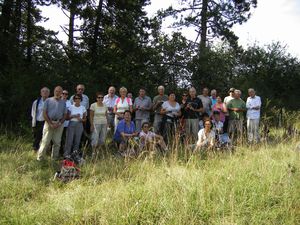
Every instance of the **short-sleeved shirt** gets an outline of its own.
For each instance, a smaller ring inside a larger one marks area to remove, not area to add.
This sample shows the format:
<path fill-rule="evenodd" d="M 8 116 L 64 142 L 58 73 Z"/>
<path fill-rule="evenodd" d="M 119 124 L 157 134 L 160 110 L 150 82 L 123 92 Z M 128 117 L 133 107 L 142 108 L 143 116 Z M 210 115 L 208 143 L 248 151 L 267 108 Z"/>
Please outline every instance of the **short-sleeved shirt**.
<path fill-rule="evenodd" d="M 228 103 L 227 108 L 237 108 L 246 110 L 246 106 L 245 102 L 241 99 L 233 99 Z M 244 112 L 242 111 L 237 112 L 230 110 L 229 111 L 229 119 L 232 120 L 240 120 L 244 119 Z"/>
<path fill-rule="evenodd" d="M 135 98 L 134 105 L 135 108 L 137 109 L 135 115 L 135 119 L 149 119 L 150 117 L 150 111 L 152 103 L 151 98 L 147 96 L 146 96 L 143 98 L 139 97 Z M 148 110 L 140 110 L 138 109 L 142 107 Z"/>
<path fill-rule="evenodd" d="M 94 112 L 93 123 L 96 124 L 107 124 L 107 120 L 106 115 L 108 109 L 106 105 L 103 104 L 103 106 L 98 106 L 96 102 L 92 104 L 91 103 L 90 110 Z"/>
<path fill-rule="evenodd" d="M 155 139 L 156 134 L 153 132 L 149 131 L 146 133 L 143 131 L 141 131 L 139 135 L 140 139 L 142 136 L 144 139 L 143 141 L 141 138 L 141 147 L 144 147 L 145 146 L 145 142 L 153 140 L 154 137 Z"/>
<path fill-rule="evenodd" d="M 85 107 L 86 110 L 88 110 L 89 106 L 89 99 L 87 95 L 83 94 L 82 95 L 82 102 L 81 100 L 80 105 Z M 74 95 L 73 94 L 70 98 L 70 101 L 72 105 L 74 104 L 73 97 L 74 99 Z"/>
<path fill-rule="evenodd" d="M 73 116 L 79 114 L 81 119 L 83 118 L 84 113 L 86 113 L 87 112 L 85 107 L 81 105 L 79 106 L 75 106 L 74 104 L 70 106 L 68 110 L 70 114 L 70 116 Z M 69 121 L 72 121 L 77 122 L 78 120 L 78 118 L 73 118 Z"/>
<path fill-rule="evenodd" d="M 188 97 L 185 104 L 184 105 L 185 108 L 189 103 L 194 109 L 199 109 L 203 107 L 201 99 L 200 99 L 197 97 L 193 98 L 193 99 L 190 97 Z M 195 119 L 199 118 L 200 114 L 201 113 L 188 109 L 184 109 L 184 118 L 187 119 Z"/>
<path fill-rule="evenodd" d="M 235 99 L 231 96 L 228 96 L 224 98 L 224 102 L 226 106 L 227 106 L 229 102 L 233 99 Z"/>
<path fill-rule="evenodd" d="M 128 98 L 126 97 L 122 100 L 121 98 L 117 98 L 115 102 L 115 106 L 117 107 L 117 112 L 120 113 L 124 113 L 125 111 L 130 109 L 130 106 L 132 106 L 132 102 L 131 98 Z"/>
<path fill-rule="evenodd" d="M 210 97 L 212 104 L 212 108 L 217 102 L 217 98 L 213 98 L 211 95 Z"/>
<path fill-rule="evenodd" d="M 68 111 L 70 109 L 68 108 L 72 105 L 70 101 L 68 100 L 66 100 L 66 107 Z M 64 127 L 68 127 L 69 123 L 69 120 L 65 120 L 64 123 Z"/>
<path fill-rule="evenodd" d="M 46 99 L 46 100 L 44 104 L 44 112 L 45 110 L 47 114 L 49 118 L 49 119 L 54 121 L 61 120 L 67 112 L 66 104 L 64 100 L 60 99 L 57 99 L 53 97 Z"/>
<path fill-rule="evenodd" d="M 127 125 L 124 119 L 122 120 L 118 123 L 118 125 L 116 131 L 114 135 L 114 141 L 119 142 L 123 141 L 122 140 L 121 132 L 122 133 L 129 134 L 133 134 L 135 131 L 135 126 L 133 121 L 130 121 L 130 126 Z"/>
<path fill-rule="evenodd" d="M 176 117 L 176 116 L 180 110 L 181 109 L 179 103 L 176 102 L 176 105 L 174 107 L 171 105 L 170 105 L 169 101 L 165 101 L 162 106 L 162 108 L 166 110 L 167 111 L 166 115 L 170 117 Z"/>
<path fill-rule="evenodd" d="M 159 103 L 158 107 L 157 107 L 154 109 L 156 114 L 160 114 L 162 104 L 164 103 L 162 102 L 168 101 L 168 97 L 169 96 L 165 95 L 160 96 L 162 95 L 158 95 L 154 97 L 153 101 L 153 105 L 157 105 L 155 104 Z"/>
<path fill-rule="evenodd" d="M 203 106 L 203 112 L 207 113 L 209 116 L 211 112 L 212 103 L 211 98 L 208 96 L 199 95 L 198 98 L 200 98 L 202 102 Z"/>
<path fill-rule="evenodd" d="M 118 97 L 117 95 L 113 95 L 115 96 L 111 98 L 109 94 L 108 94 L 104 96 L 103 103 L 108 107 L 108 111 L 109 113 L 113 113 L 113 109 L 115 105 L 115 102 Z"/>

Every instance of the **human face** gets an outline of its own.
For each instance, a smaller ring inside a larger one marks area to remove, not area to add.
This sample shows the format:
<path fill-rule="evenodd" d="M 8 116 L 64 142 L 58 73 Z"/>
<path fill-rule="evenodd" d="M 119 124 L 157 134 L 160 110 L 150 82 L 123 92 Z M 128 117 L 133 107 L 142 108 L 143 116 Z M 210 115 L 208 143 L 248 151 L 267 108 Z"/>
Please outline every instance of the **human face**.
<path fill-rule="evenodd" d="M 253 98 L 255 95 L 255 91 L 253 90 L 249 90 L 248 92 L 249 96 Z"/>
<path fill-rule="evenodd" d="M 176 97 L 175 94 L 170 94 L 168 99 L 170 100 L 168 101 L 175 101 Z"/>
<path fill-rule="evenodd" d="M 241 95 L 242 94 L 238 91 L 235 91 L 233 96 L 234 98 L 239 99 Z"/>
<path fill-rule="evenodd" d="M 125 122 L 126 121 L 128 122 L 131 121 L 131 114 L 128 112 L 127 111 L 124 115 Z"/>
<path fill-rule="evenodd" d="M 144 98 L 143 97 L 145 96 L 146 92 L 144 89 L 140 89 L 139 93 L 140 97 Z"/>
<path fill-rule="evenodd" d="M 211 129 L 211 125 L 210 121 L 206 121 L 205 120 L 204 127 L 206 130 L 210 130 Z"/>
<path fill-rule="evenodd" d="M 74 101 L 76 105 L 80 105 L 81 100 L 80 97 L 75 96 L 74 99 Z"/>
<path fill-rule="evenodd" d="M 114 87 L 110 87 L 108 91 L 108 92 L 110 96 L 114 96 L 115 94 L 115 88 Z"/>
<path fill-rule="evenodd" d="M 127 97 L 132 99 L 133 97 L 132 93 L 127 93 Z"/>
<path fill-rule="evenodd" d="M 208 96 L 209 90 L 206 88 L 204 88 L 202 93 L 203 93 L 204 96 Z"/>
<path fill-rule="evenodd" d="M 102 95 L 98 95 L 97 98 L 97 102 L 98 102 L 102 103 L 103 101 L 104 96 Z"/>
<path fill-rule="evenodd" d="M 86 88 L 82 85 L 78 85 L 76 89 L 77 94 L 83 94 L 85 89 Z"/>
<path fill-rule="evenodd" d="M 147 133 L 149 130 L 149 124 L 145 124 L 142 129 L 144 133 Z"/>
<path fill-rule="evenodd" d="M 127 91 L 125 90 L 121 90 L 120 92 L 120 96 L 124 98 L 126 97 L 127 93 Z"/>
<path fill-rule="evenodd" d="M 220 121 L 220 115 L 219 114 L 215 114 L 214 117 L 214 118 L 216 121 Z"/>
<path fill-rule="evenodd" d="M 159 87 L 158 90 L 159 95 L 164 95 L 164 88 L 163 87 Z"/>
<path fill-rule="evenodd" d="M 222 103 L 222 99 L 219 95 L 216 99 L 217 101 L 217 103 Z"/>
<path fill-rule="evenodd" d="M 59 99 L 62 94 L 63 90 L 60 86 L 59 86 L 55 88 L 54 91 L 54 97 L 58 99 L 58 97 Z"/>
<path fill-rule="evenodd" d="M 212 90 L 211 92 L 211 96 L 214 98 L 215 98 L 217 94 L 216 90 Z"/>
<path fill-rule="evenodd" d="M 50 93 L 49 94 L 49 90 L 46 88 L 42 88 L 40 94 L 42 98 L 48 98 Z"/>
<path fill-rule="evenodd" d="M 62 97 L 65 101 L 67 99 L 69 94 L 68 91 L 64 90 L 62 93 Z"/>
<path fill-rule="evenodd" d="M 195 97 L 196 95 L 196 89 L 194 88 L 190 88 L 189 93 L 189 94 L 191 97 Z"/>

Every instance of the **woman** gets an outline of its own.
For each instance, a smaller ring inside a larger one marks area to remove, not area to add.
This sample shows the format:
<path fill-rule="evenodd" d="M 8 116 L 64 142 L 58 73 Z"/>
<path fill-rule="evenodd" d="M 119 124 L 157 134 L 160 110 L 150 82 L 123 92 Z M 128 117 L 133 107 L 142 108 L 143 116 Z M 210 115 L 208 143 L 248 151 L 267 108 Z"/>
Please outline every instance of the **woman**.
<path fill-rule="evenodd" d="M 92 143 L 91 143 L 93 150 L 93 154 L 96 154 L 96 148 L 100 146 L 105 144 L 106 136 L 107 132 L 108 114 L 108 108 L 103 103 L 104 96 L 102 92 L 98 92 L 97 91 L 96 96 L 97 99 L 95 103 L 91 104 L 90 109 L 90 119 L 92 138 Z"/>
<path fill-rule="evenodd" d="M 171 92 L 168 96 L 168 101 L 165 101 L 162 105 L 161 111 L 160 112 L 163 116 L 162 133 L 164 134 L 164 138 L 167 143 L 169 139 L 169 138 L 174 135 L 177 127 L 177 120 L 181 115 L 181 109 L 179 103 L 176 102 L 176 98 L 175 93 Z"/>
<path fill-rule="evenodd" d="M 64 157 L 66 158 L 70 158 L 72 150 L 75 151 L 79 151 L 79 147 L 81 138 L 83 131 L 83 122 L 85 122 L 87 113 L 85 107 L 80 105 L 80 104 L 82 100 L 82 96 L 78 94 L 75 94 L 73 99 L 74 101 L 73 105 L 70 106 L 68 110 L 67 119 L 69 119 L 70 120 L 69 125 L 67 129 L 66 140 L 64 151 Z"/>
<path fill-rule="evenodd" d="M 204 123 L 204 128 L 199 131 L 198 134 L 198 140 L 196 146 L 196 151 L 199 150 L 203 149 L 207 149 L 208 150 L 213 148 L 215 144 L 215 133 L 212 129 L 213 125 L 211 121 L 209 120 L 205 120 Z"/>
<path fill-rule="evenodd" d="M 153 132 L 149 130 L 150 126 L 149 122 L 144 122 L 142 125 L 142 130 L 139 134 L 140 142 L 140 149 L 143 150 L 143 149 L 150 150 L 156 150 L 156 147 L 159 147 L 161 150 L 166 151 L 167 151 L 167 147 L 161 135 L 158 135 Z"/>
<path fill-rule="evenodd" d="M 127 93 L 127 89 L 125 87 L 121 87 L 119 91 L 120 97 L 117 98 L 115 102 L 114 110 L 115 116 L 115 133 L 120 119 L 121 121 L 124 117 L 124 113 L 127 109 L 128 110 L 132 113 L 133 110 L 132 105 L 132 101 L 130 98 L 126 97 Z"/>
<path fill-rule="evenodd" d="M 119 150 L 125 153 L 124 151 L 128 148 L 128 144 L 129 140 L 134 140 L 134 136 L 135 138 L 137 136 L 137 132 L 135 131 L 135 127 L 134 123 L 131 119 L 131 112 L 128 110 L 127 109 L 124 113 L 124 119 L 121 120 L 118 124 L 116 131 L 114 135 L 114 140 L 118 145 Z"/>
<path fill-rule="evenodd" d="M 220 114 L 220 121 L 224 123 L 225 119 L 225 114 L 226 116 L 227 110 L 226 105 L 222 102 L 222 98 L 219 96 L 217 96 L 216 101 L 216 102 L 212 108 L 212 112 L 213 112 L 216 111 L 218 111 Z M 211 115 L 212 120 L 214 120 L 214 116 L 213 113 L 212 113 L 212 117 Z"/>

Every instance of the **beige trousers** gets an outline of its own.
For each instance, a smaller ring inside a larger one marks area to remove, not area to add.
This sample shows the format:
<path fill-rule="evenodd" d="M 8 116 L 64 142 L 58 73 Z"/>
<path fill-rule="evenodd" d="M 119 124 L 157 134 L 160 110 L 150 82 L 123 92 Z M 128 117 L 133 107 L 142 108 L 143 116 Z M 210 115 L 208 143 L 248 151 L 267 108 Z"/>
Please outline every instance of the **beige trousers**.
<path fill-rule="evenodd" d="M 41 160 L 44 156 L 49 145 L 51 141 L 53 142 L 51 158 L 54 160 L 58 160 L 59 158 L 59 151 L 61 143 L 61 139 L 64 127 L 63 125 L 55 129 L 51 128 L 47 122 L 45 122 L 43 130 L 43 135 L 40 147 L 38 151 L 38 153 L 37 160 Z"/>

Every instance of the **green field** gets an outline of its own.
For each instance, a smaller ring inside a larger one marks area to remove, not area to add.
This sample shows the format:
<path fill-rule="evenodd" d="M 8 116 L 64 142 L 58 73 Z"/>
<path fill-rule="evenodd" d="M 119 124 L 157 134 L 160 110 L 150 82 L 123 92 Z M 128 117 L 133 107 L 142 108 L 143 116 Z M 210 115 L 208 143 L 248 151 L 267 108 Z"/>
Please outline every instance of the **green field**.
<path fill-rule="evenodd" d="M 138 159 L 126 160 L 107 154 L 94 163 L 88 161 L 81 169 L 82 178 L 65 184 L 52 178 L 57 167 L 50 160 L 42 163 L 35 160 L 35 155 L 31 150 L 31 144 L 27 139 L 19 138 L 12 138 L 2 135 L 0 139 L 0 224 L 131 224 L 263 224 L 300 224 L 300 151 L 295 149 L 297 139 L 291 139 L 275 144 L 236 148 L 235 153 L 214 153 L 199 155 L 186 155 L 180 151 L 175 151 L 164 157 L 159 155 L 142 157 Z"/>

